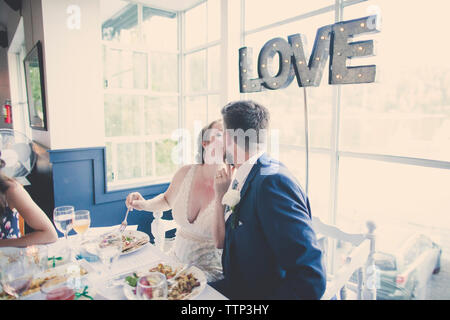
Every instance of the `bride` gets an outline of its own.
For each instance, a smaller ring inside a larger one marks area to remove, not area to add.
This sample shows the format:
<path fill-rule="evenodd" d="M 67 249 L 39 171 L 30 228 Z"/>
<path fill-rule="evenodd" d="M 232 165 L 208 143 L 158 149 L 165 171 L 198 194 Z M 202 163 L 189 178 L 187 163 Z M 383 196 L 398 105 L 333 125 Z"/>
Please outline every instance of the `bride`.
<path fill-rule="evenodd" d="M 223 168 L 223 155 L 216 151 L 223 151 L 223 128 L 221 120 L 216 120 L 201 130 L 199 137 L 199 151 L 197 157 L 197 164 L 184 165 L 176 172 L 166 192 L 146 201 L 137 191 L 127 195 L 126 204 L 128 208 L 152 212 L 172 210 L 172 217 L 178 225 L 174 244 L 168 253 L 182 263 L 192 263 L 204 271 L 209 282 L 220 280 L 222 276 L 221 250 L 217 249 L 213 236 L 215 213 L 215 200 L 214 179 L 217 172 Z"/>

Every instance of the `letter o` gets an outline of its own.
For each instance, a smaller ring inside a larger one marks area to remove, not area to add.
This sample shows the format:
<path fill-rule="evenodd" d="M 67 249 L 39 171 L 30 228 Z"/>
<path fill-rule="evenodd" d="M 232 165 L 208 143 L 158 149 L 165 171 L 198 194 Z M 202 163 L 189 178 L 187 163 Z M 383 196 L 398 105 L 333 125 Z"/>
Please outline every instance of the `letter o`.
<path fill-rule="evenodd" d="M 268 41 L 262 48 L 258 57 L 258 76 L 263 80 L 263 84 L 267 89 L 275 90 L 287 87 L 293 80 L 295 76 L 291 63 L 292 49 L 287 41 L 281 38 L 275 38 Z M 272 76 L 267 68 L 269 60 L 273 59 L 277 52 L 279 55 L 279 69 L 276 76 Z"/>

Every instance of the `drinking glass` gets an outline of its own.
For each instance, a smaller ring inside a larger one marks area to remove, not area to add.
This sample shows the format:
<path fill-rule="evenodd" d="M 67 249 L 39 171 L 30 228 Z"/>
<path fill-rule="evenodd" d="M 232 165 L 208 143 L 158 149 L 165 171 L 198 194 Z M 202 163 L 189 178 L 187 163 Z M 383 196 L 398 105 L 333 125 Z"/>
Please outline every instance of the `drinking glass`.
<path fill-rule="evenodd" d="M 119 257 L 122 252 L 123 245 L 122 234 L 118 231 L 113 231 L 102 235 L 96 244 L 96 248 L 97 254 L 99 258 L 106 267 L 106 271 L 109 279 L 106 285 L 108 287 L 114 286 L 113 280 L 109 277 L 111 274 L 112 266 Z"/>
<path fill-rule="evenodd" d="M 165 275 L 159 272 L 151 272 L 139 278 L 137 282 L 136 295 L 139 300 L 163 300 L 167 299 L 168 291 L 168 287 L 166 277 Z"/>
<path fill-rule="evenodd" d="M 81 235 L 83 241 L 85 233 L 88 231 L 91 221 L 90 217 L 90 213 L 89 210 L 78 210 L 74 212 L 73 228 L 77 233 Z"/>
<path fill-rule="evenodd" d="M 67 243 L 68 232 L 71 230 L 73 226 L 74 214 L 75 211 L 73 206 L 61 206 L 55 208 L 53 214 L 53 218 L 56 228 L 62 233 L 63 233 Z"/>
<path fill-rule="evenodd" d="M 45 296 L 46 300 L 74 300 L 75 298 L 75 290 L 71 286 L 66 283 L 64 283 L 54 284 L 50 282 L 46 282 L 41 286 L 40 290 Z"/>
<path fill-rule="evenodd" d="M 22 253 L 14 258 L 11 258 L 7 264 L 2 265 L 1 276 L 1 283 L 4 291 L 18 299 L 24 292 L 28 290 L 31 284 L 34 274 L 38 272 L 36 265 L 26 254 Z"/>
<path fill-rule="evenodd" d="M 25 248 L 25 252 L 28 257 L 35 265 L 37 270 L 42 272 L 46 270 L 48 267 L 48 246 L 46 245 L 32 245 Z"/>

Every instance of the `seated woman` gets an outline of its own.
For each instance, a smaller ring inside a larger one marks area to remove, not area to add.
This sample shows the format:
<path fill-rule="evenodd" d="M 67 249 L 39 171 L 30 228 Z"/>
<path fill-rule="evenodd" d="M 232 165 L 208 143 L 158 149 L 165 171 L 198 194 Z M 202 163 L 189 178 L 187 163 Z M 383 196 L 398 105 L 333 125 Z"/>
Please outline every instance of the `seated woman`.
<path fill-rule="evenodd" d="M 223 167 L 223 145 L 222 138 L 223 130 L 221 121 L 217 120 L 210 124 L 201 131 L 199 138 L 199 148 L 197 164 L 192 164 L 181 167 L 175 174 L 167 191 L 149 200 L 145 200 L 138 192 L 130 193 L 125 201 L 128 208 L 152 212 L 172 210 L 172 215 L 178 226 L 176 234 L 175 242 L 169 254 L 181 263 L 192 263 L 205 272 L 208 282 L 222 279 L 221 251 L 216 248 L 213 236 L 213 225 L 215 217 L 214 194 L 214 178 L 217 171 Z M 205 161 L 214 158 L 218 161 Z M 215 153 L 220 149 L 220 154 Z"/>
<path fill-rule="evenodd" d="M 46 244 L 57 241 L 57 233 L 51 221 L 46 215 L 32 199 L 25 189 L 17 182 L 1 173 L 0 170 L 0 247 L 24 247 L 32 245 Z M 19 212 L 25 221 L 34 231 L 22 236 L 19 229 Z M 0 159 L 0 169 L 5 166 L 4 160 Z"/>

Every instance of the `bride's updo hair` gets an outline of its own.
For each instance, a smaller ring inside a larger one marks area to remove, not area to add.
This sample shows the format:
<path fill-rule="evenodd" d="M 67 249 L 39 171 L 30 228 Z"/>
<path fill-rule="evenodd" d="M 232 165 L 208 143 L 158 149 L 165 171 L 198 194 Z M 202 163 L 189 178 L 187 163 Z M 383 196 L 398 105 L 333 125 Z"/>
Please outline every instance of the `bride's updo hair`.
<path fill-rule="evenodd" d="M 195 158 L 195 162 L 198 164 L 204 164 L 205 162 L 204 160 L 205 150 L 203 146 L 203 141 L 209 141 L 209 135 L 208 137 L 204 137 L 205 132 L 210 129 L 217 123 L 223 122 L 221 121 L 223 120 L 219 119 L 213 121 L 208 125 L 203 128 L 200 132 L 198 136 L 197 143 L 197 152 Z"/>

